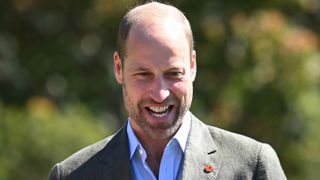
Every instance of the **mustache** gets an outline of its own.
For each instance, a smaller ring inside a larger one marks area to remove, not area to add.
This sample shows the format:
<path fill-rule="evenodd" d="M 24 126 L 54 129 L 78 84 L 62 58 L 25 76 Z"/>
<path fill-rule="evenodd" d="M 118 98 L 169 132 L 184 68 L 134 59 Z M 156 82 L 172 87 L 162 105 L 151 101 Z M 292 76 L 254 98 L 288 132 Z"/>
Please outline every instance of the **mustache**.
<path fill-rule="evenodd" d="M 168 105 L 175 104 L 180 102 L 179 97 L 178 99 L 175 95 L 171 95 L 167 97 L 164 101 L 159 103 L 159 102 L 154 101 L 152 98 L 148 98 L 144 99 L 140 102 L 141 105 L 150 104 L 164 105 Z"/>

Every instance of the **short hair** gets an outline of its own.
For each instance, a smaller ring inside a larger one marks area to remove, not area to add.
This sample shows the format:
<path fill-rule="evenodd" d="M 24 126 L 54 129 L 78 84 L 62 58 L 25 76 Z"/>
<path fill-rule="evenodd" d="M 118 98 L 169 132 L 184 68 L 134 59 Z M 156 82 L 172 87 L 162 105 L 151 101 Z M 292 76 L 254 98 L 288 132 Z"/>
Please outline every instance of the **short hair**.
<path fill-rule="evenodd" d="M 142 5 L 139 5 L 128 11 L 123 18 L 119 26 L 118 34 L 117 39 L 117 51 L 122 62 L 127 55 L 126 42 L 128 38 L 131 27 L 140 20 L 141 20 L 141 16 L 139 16 L 139 12 L 135 13 L 134 11 L 140 11 L 136 9 L 138 9 L 142 7 L 150 6 L 158 8 L 161 12 L 161 10 L 166 10 L 165 14 L 169 9 L 175 15 L 167 15 L 167 17 L 176 18 L 177 22 L 181 23 L 182 27 L 184 30 L 190 49 L 190 55 L 194 47 L 193 36 L 190 24 L 188 20 L 185 16 L 182 11 L 181 11 L 175 7 L 167 4 L 163 4 L 158 2 L 150 2 Z M 138 18 L 137 16 L 138 13 Z"/>

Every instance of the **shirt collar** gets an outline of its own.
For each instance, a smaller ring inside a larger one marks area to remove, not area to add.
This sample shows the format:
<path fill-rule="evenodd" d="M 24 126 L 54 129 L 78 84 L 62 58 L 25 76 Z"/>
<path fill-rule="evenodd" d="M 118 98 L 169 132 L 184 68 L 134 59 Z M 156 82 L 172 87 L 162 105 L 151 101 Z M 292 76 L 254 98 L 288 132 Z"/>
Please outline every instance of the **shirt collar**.
<path fill-rule="evenodd" d="M 140 145 L 141 147 L 141 145 L 134 132 L 132 128 L 131 123 L 130 124 L 131 119 L 129 118 L 127 126 L 127 131 L 129 143 L 130 156 L 130 160 L 132 158 L 136 150 Z"/>
<path fill-rule="evenodd" d="M 174 140 L 178 142 L 183 153 L 185 150 L 186 144 L 189 133 L 191 126 L 191 115 L 189 111 L 187 111 L 187 112 L 183 118 L 183 122 L 181 126 L 175 135 L 170 141 L 167 146 Z M 136 136 L 132 128 L 130 121 L 131 121 L 130 117 L 128 118 L 127 131 L 129 143 L 130 156 L 130 160 L 131 159 L 138 148 L 139 149 L 143 149 L 143 148 L 140 142 Z"/>
<path fill-rule="evenodd" d="M 189 111 L 188 110 L 184 117 L 183 122 L 181 126 L 173 138 L 173 139 L 177 140 L 180 146 L 182 151 L 185 152 L 185 149 L 189 133 L 191 126 L 191 115 Z"/>

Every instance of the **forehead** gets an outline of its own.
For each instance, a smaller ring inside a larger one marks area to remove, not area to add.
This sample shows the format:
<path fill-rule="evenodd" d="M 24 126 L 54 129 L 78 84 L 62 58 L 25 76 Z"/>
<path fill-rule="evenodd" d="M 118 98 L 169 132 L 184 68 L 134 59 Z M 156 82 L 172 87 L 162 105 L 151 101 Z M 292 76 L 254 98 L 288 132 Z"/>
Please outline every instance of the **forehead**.
<path fill-rule="evenodd" d="M 159 65 L 160 63 L 164 65 L 169 64 L 171 65 L 184 63 L 190 56 L 190 50 L 188 42 L 182 29 L 180 25 L 173 21 L 159 22 L 161 23 L 147 24 L 137 25 L 133 26 L 129 33 L 127 44 L 127 56 L 126 60 L 132 63 L 155 64 Z"/>
<path fill-rule="evenodd" d="M 146 70 L 165 71 L 171 69 L 176 69 L 187 68 L 189 63 L 187 59 L 175 59 L 172 58 L 167 60 L 160 59 L 162 60 L 156 59 L 131 59 L 128 61 L 126 63 L 125 69 L 132 70 Z"/>
<path fill-rule="evenodd" d="M 162 44 L 177 46 L 177 42 L 183 43 L 188 42 L 185 31 L 182 24 L 176 20 L 174 19 L 168 18 L 164 18 L 162 19 L 151 19 L 149 22 L 148 19 L 140 21 L 137 21 L 134 25 L 133 23 L 131 29 L 129 32 L 128 37 L 128 41 L 132 41 L 149 42 L 153 41 Z"/>

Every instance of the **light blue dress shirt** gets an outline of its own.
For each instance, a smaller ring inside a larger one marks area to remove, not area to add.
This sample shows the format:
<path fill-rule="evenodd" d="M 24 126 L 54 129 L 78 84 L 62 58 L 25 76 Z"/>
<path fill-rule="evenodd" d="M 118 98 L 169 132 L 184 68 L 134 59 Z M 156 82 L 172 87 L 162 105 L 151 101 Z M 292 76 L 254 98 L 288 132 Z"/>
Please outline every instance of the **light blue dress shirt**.
<path fill-rule="evenodd" d="M 181 169 L 183 157 L 185 150 L 187 140 L 190 129 L 191 121 L 191 116 L 190 112 L 187 112 L 183 120 L 183 123 L 173 138 L 170 140 L 165 149 L 160 163 L 159 180 L 172 180 L 181 179 Z M 157 179 L 146 162 L 147 156 L 146 152 L 139 141 L 134 132 L 131 125 L 131 120 L 129 117 L 127 128 L 127 132 L 129 141 L 130 159 L 132 169 L 132 173 L 135 180 L 155 180 Z"/>

